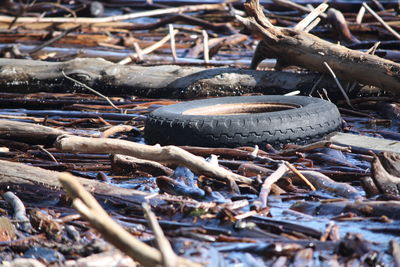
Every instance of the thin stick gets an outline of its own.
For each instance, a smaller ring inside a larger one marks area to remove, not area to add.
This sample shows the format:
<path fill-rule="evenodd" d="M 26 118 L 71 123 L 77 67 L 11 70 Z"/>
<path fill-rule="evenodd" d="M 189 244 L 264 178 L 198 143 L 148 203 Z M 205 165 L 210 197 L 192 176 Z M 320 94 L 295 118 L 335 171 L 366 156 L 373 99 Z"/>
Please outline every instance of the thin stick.
<path fill-rule="evenodd" d="M 296 30 L 303 30 L 309 25 L 329 7 L 327 4 L 321 3 L 318 7 L 313 10 L 293 28 Z"/>
<path fill-rule="evenodd" d="M 322 80 L 324 78 L 325 74 L 322 74 L 319 78 L 315 83 L 312 88 L 309 94 L 309 96 L 312 96 L 312 94 L 315 90 Z"/>
<path fill-rule="evenodd" d="M 81 26 L 82 25 L 78 25 L 78 26 L 70 28 L 64 31 L 60 34 L 43 43 L 30 51 L 29 52 L 30 56 L 31 55 L 39 51 L 45 47 L 46 47 L 55 42 L 59 40 L 68 34 L 79 29 Z"/>
<path fill-rule="evenodd" d="M 161 253 L 163 262 L 163 266 L 168 267 L 172 267 L 177 266 L 177 256 L 173 250 L 168 240 L 165 236 L 159 224 L 155 215 L 151 210 L 151 208 L 147 203 L 143 203 L 142 205 L 145 216 L 146 216 L 150 226 L 152 229 L 156 239 L 157 245 Z"/>
<path fill-rule="evenodd" d="M 312 29 L 318 25 L 321 20 L 319 17 L 317 18 L 313 21 L 303 30 L 304 32 L 308 32 L 312 30 Z"/>
<path fill-rule="evenodd" d="M 202 5 L 189 5 L 178 7 L 168 8 L 164 8 L 153 10 L 141 12 L 137 12 L 128 14 L 105 17 L 92 18 L 84 17 L 73 18 L 63 17 L 18 17 L 16 21 L 19 23 L 69 23 L 86 24 L 90 24 L 112 22 L 120 21 L 139 18 L 156 16 L 165 14 L 194 12 L 206 10 L 227 10 L 226 4 L 204 4 Z M 8 16 L 0 16 L 0 22 L 11 23 L 16 17 Z"/>
<path fill-rule="evenodd" d="M 121 109 L 114 105 L 112 101 L 106 96 L 102 94 L 91 88 L 85 84 L 81 82 L 66 75 L 64 71 L 62 69 L 62 73 L 64 77 L 78 84 L 92 92 L 97 95 L 103 98 L 115 109 L 122 112 L 122 109 Z"/>
<path fill-rule="evenodd" d="M 359 25 L 361 25 L 363 17 L 364 17 L 365 13 L 366 10 L 364 6 L 361 6 L 361 7 L 357 15 L 356 19 L 356 23 Z"/>
<path fill-rule="evenodd" d="M 150 53 L 159 48 L 171 39 L 171 35 L 169 34 L 167 35 L 157 42 L 141 50 L 142 55 L 145 55 Z M 118 62 L 118 64 L 123 65 L 127 64 L 131 62 L 132 62 L 132 58 L 138 57 L 137 53 L 135 53 L 130 55 L 124 59 Z M 174 30 L 174 34 L 178 33 L 178 31 L 176 30 Z"/>
<path fill-rule="evenodd" d="M 136 53 L 138 59 L 141 61 L 143 61 L 143 54 L 142 50 L 137 42 L 134 42 L 133 44 L 135 52 L 135 55 Z"/>
<path fill-rule="evenodd" d="M 208 39 L 208 35 L 206 30 L 204 30 L 202 31 L 203 39 L 203 49 L 204 59 L 204 63 L 207 64 L 209 63 L 209 50 Z"/>
<path fill-rule="evenodd" d="M 286 161 L 284 161 L 284 162 L 286 166 L 287 167 L 305 183 L 312 191 L 315 191 L 316 189 L 311 182 L 308 182 L 310 181 L 293 166 L 293 165 Z"/>
<path fill-rule="evenodd" d="M 58 165 L 59 165 L 59 163 L 55 157 L 46 149 L 41 145 L 36 146 L 45 153 Z"/>
<path fill-rule="evenodd" d="M 170 43 L 171 49 L 172 54 L 173 62 L 176 62 L 177 60 L 176 46 L 175 41 L 175 34 L 174 29 L 172 24 L 167 25 L 169 26 Z"/>
<path fill-rule="evenodd" d="M 363 5 L 375 18 L 380 23 L 391 33 L 398 39 L 400 40 L 400 34 L 398 33 L 394 30 L 375 12 L 364 2 L 363 1 Z"/>
<path fill-rule="evenodd" d="M 278 168 L 277 170 L 276 170 L 270 175 L 265 179 L 260 191 L 259 198 L 259 199 L 261 203 L 261 208 L 266 208 L 267 206 L 267 199 L 271 189 L 271 186 L 275 183 L 289 170 L 285 163 L 282 162 Z"/>
<path fill-rule="evenodd" d="M 337 78 L 334 72 L 327 62 L 324 62 L 325 65 L 333 77 L 338 86 L 342 93 L 347 103 L 350 107 L 354 109 L 349 98 L 346 93 L 344 89 Z"/>

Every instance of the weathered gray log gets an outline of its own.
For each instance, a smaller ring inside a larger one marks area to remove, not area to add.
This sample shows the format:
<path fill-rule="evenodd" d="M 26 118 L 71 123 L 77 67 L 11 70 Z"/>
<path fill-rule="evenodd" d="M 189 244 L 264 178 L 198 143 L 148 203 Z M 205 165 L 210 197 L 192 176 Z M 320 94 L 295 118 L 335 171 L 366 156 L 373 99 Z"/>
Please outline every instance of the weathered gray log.
<path fill-rule="evenodd" d="M 19 141 L 31 144 L 42 144 L 49 145 L 53 144 L 57 137 L 64 134 L 67 134 L 67 132 L 49 127 L 44 126 L 31 123 L 20 122 L 8 120 L 0 120 L 0 139 L 7 139 L 15 141 Z"/>
<path fill-rule="evenodd" d="M 293 29 L 285 28 L 278 28 L 271 24 L 264 14 L 258 0 L 248 0 L 245 4 L 246 11 L 251 16 L 246 19 L 239 16 L 236 16 L 244 25 L 259 35 L 263 37 L 255 52 L 252 63 L 252 68 L 257 67 L 258 63 L 265 58 L 277 58 L 277 69 L 281 69 L 287 66 L 299 66 L 323 73 L 330 73 L 325 64 L 326 62 L 333 70 L 337 77 L 350 81 L 357 81 L 363 84 L 376 86 L 397 96 L 400 96 L 400 64 L 396 63 L 392 61 L 383 59 L 377 56 L 349 49 L 343 46 L 325 41 L 311 34 Z"/>
<path fill-rule="evenodd" d="M 59 172 L 47 170 L 37 167 L 30 166 L 25 164 L 0 160 L 0 188 L 7 188 L 7 190 L 12 191 L 15 186 L 22 189 L 26 186 L 30 188 L 35 187 L 40 187 L 52 190 L 61 190 L 61 185 L 58 180 Z M 77 177 L 80 183 L 90 192 L 103 199 L 107 199 L 122 203 L 128 203 L 140 205 L 144 201 L 144 197 L 148 195 L 147 193 L 131 189 L 122 188 L 108 184 L 93 180 Z"/>
<path fill-rule="evenodd" d="M 197 67 L 187 67 L 172 65 L 167 65 L 147 67 L 132 65 L 127 66 L 115 64 L 102 59 L 77 58 L 66 62 L 48 62 L 29 60 L 7 59 L 0 59 L 0 85 L 3 91 L 23 93 L 29 93 L 42 91 L 53 92 L 72 92 L 83 90 L 80 86 L 71 86 L 72 82 L 63 77 L 62 70 L 68 75 L 107 95 L 123 94 L 152 97 L 193 98 L 211 96 L 240 95 L 245 93 L 284 94 L 297 89 L 307 94 L 319 78 L 320 74 L 305 74 L 269 71 L 256 71 L 247 69 L 225 68 L 217 68 L 209 69 Z M 333 81 L 329 77 L 322 80 L 318 88 L 337 88 Z"/>

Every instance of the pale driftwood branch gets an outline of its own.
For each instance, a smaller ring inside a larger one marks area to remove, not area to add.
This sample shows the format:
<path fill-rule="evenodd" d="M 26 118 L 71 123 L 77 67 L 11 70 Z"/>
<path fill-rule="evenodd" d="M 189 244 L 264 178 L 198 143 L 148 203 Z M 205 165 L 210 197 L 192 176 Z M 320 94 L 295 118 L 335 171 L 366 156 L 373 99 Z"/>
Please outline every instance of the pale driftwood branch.
<path fill-rule="evenodd" d="M 29 187 L 35 187 L 35 186 L 52 190 L 60 190 L 61 186 L 57 178 L 59 172 L 47 170 L 37 167 L 30 166 L 25 164 L 0 160 L 0 187 L 13 189 L 14 187 L 18 188 Z M 77 178 L 80 183 L 84 185 L 85 188 L 97 196 L 101 198 L 111 199 L 116 202 L 125 203 L 129 203 L 132 205 L 140 205 L 144 201 L 144 197 L 150 195 L 147 193 L 131 189 L 127 189 L 115 186 L 97 181 L 83 178 Z"/>
<path fill-rule="evenodd" d="M 81 214 L 85 218 L 89 221 L 94 228 L 102 234 L 105 239 L 135 260 L 139 261 L 142 265 L 150 267 L 160 265 L 163 263 L 161 253 L 155 249 L 142 242 L 134 237 L 108 216 L 107 212 L 103 209 L 92 195 L 86 191 L 72 175 L 64 173 L 58 176 L 60 182 L 73 200 L 73 205 Z M 183 258 L 179 257 L 177 259 L 178 262 L 177 266 L 201 266 Z"/>
<path fill-rule="evenodd" d="M 325 11 L 328 7 L 328 5 L 324 3 L 323 3 L 313 10 L 303 19 L 298 23 L 296 25 L 294 28 L 296 30 L 302 31 L 308 26 L 323 13 L 325 12 Z"/>
<path fill-rule="evenodd" d="M 171 35 L 171 33 L 170 33 L 161 39 L 157 42 L 141 50 L 140 52 L 142 56 L 150 53 L 158 49 L 159 48 L 171 39 L 171 36 L 174 35 L 178 33 L 180 31 L 176 30 L 173 30 Z M 124 59 L 118 62 L 118 64 L 123 65 L 127 64 L 133 61 L 133 58 L 137 58 L 136 57 L 140 58 L 138 53 L 137 52 L 135 53 L 130 55 Z"/>
<path fill-rule="evenodd" d="M 92 138 L 72 136 L 60 136 L 55 143 L 55 145 L 58 149 L 65 152 L 86 153 L 100 153 L 121 154 L 136 157 L 141 159 L 150 160 L 167 163 L 172 163 L 182 165 L 187 167 L 193 171 L 207 176 L 217 178 L 227 183 L 237 192 L 239 192 L 235 182 L 248 184 L 252 184 L 253 180 L 243 176 L 235 174 L 221 167 L 214 166 L 203 159 L 175 146 L 165 146 L 163 147 L 146 145 L 128 141 L 105 138 Z"/>
<path fill-rule="evenodd" d="M 278 28 L 269 23 L 265 23 L 269 20 L 264 15 L 258 0 L 251 0 L 245 4 L 247 12 L 252 16 L 246 19 L 236 16 L 245 26 L 264 37 L 254 55 L 252 67 L 256 67 L 261 60 L 267 58 L 277 58 L 278 62 L 277 65 L 283 67 L 293 65 L 299 66 L 324 73 L 328 72 L 323 62 L 328 63 L 339 78 L 351 81 L 355 80 L 363 84 L 373 85 L 390 92 L 400 97 L 400 64 L 396 63 L 392 61 L 383 59 L 377 56 L 349 49 L 343 46 L 325 41 L 311 34 L 287 28 Z"/>
<path fill-rule="evenodd" d="M 277 170 L 276 170 L 270 175 L 266 178 L 262 186 L 259 194 L 259 198 L 261 203 L 261 208 L 263 208 L 267 207 L 267 200 L 269 193 L 271 190 L 272 185 L 278 181 L 289 169 L 284 163 L 281 163 Z"/>
<path fill-rule="evenodd" d="M 117 64 L 98 58 L 77 58 L 66 62 L 47 62 L 30 60 L 8 59 L 0 59 L 0 86 L 3 91 L 23 93 L 43 92 L 44 88 L 48 92 L 67 92 L 70 88 L 70 82 L 65 79 L 60 70 L 64 70 L 67 75 L 93 88 L 104 95 L 117 94 L 124 94 L 151 97 L 184 98 L 193 98 L 213 96 L 235 95 L 246 93 L 258 92 L 268 94 L 286 94 L 295 88 L 307 94 L 321 75 L 315 74 L 305 74 L 269 71 L 256 71 L 247 69 L 225 68 L 217 68 L 209 69 L 198 67 L 188 67 L 172 65 L 167 65 L 146 67 L 134 65 L 125 66 Z M 333 93 L 336 88 L 335 83 L 329 78 L 324 78 L 316 89 L 331 88 Z M 151 76 L 151 83 L 148 82 Z"/>
<path fill-rule="evenodd" d="M 162 256 L 163 266 L 166 267 L 175 267 L 177 264 L 177 256 L 173 250 L 168 240 L 165 236 L 159 224 L 155 215 L 151 210 L 151 208 L 147 203 L 143 203 L 143 208 L 145 215 L 146 216 L 150 226 L 154 233 L 157 244 L 158 247 Z"/>
<path fill-rule="evenodd" d="M 183 13 L 200 11 L 207 10 L 226 10 L 226 4 L 204 4 L 202 5 L 190 5 L 178 7 L 169 8 L 165 8 L 154 10 L 147 11 L 107 17 L 100 17 L 96 18 L 82 17 L 75 18 L 67 17 L 18 17 L 16 22 L 21 23 L 68 23 L 87 24 L 102 23 L 120 21 L 145 17 L 149 17 L 173 13 Z M 11 16 L 0 16 L 0 22 L 10 23 L 16 18 Z"/>

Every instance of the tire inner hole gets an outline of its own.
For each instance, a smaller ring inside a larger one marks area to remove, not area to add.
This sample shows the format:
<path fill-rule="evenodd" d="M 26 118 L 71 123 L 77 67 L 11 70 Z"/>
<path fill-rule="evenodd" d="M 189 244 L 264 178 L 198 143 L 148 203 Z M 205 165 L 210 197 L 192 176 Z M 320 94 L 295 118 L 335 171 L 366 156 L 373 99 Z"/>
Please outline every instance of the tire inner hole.
<path fill-rule="evenodd" d="M 302 107 L 300 105 L 281 103 L 236 103 L 232 104 L 220 104 L 201 107 L 187 110 L 182 113 L 184 115 L 235 115 L 248 114 L 259 113 L 274 112 L 298 108 Z"/>

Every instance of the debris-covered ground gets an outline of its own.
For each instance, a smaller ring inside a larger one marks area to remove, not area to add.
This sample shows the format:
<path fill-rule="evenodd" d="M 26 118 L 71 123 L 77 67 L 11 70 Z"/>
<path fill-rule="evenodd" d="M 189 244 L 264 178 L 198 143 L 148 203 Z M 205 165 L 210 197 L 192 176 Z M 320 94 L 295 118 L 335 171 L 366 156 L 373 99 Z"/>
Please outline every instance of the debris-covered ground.
<path fill-rule="evenodd" d="M 0 95 L 0 229 L 0 258 L 4 264 L 24 265 L 35 259 L 46 265 L 59 266 L 163 265 L 212 266 L 400 266 L 399 226 L 400 222 L 400 106 L 395 88 L 380 90 L 392 81 L 381 78 L 382 88 L 374 87 L 373 76 L 369 85 L 359 84 L 364 79 L 341 80 L 344 95 L 329 72 L 325 74 L 308 71 L 306 66 L 286 68 L 290 62 L 280 63 L 287 73 L 272 70 L 276 60 L 267 59 L 258 67 L 276 78 L 273 82 L 255 78 L 263 71 L 245 70 L 247 78 L 235 83 L 236 76 L 221 73 L 235 67 L 249 68 L 258 37 L 243 27 L 239 17 L 245 17 L 243 3 L 223 4 L 187 5 L 177 2 L 106 1 L 104 5 L 87 1 L 71 1 L 23 3 L 8 1 L 0 6 L 1 51 L 0 68 L 2 91 Z M 329 100 L 337 104 L 343 120 L 342 133 L 332 135 L 321 141 L 305 145 L 286 144 L 282 149 L 268 145 L 262 147 L 248 146 L 235 148 L 182 146 L 178 147 L 147 146 L 143 135 L 147 114 L 159 107 L 208 96 L 269 93 L 269 89 L 275 94 L 296 91 Z M 264 1 L 265 13 L 273 25 L 304 30 L 326 40 L 388 59 L 393 66 L 399 62 L 399 5 L 389 1 L 371 1 L 360 10 L 362 2 L 335 1 L 326 12 L 316 9 L 321 21 L 318 25 L 297 26 L 312 10 L 306 1 Z M 136 67 L 163 66 L 150 74 L 140 77 L 121 82 Z M 73 182 L 77 180 L 95 197 L 113 220 L 127 232 L 107 220 L 107 215 Z M 81 57 L 100 57 L 117 64 L 100 61 L 75 61 L 67 67 L 62 62 Z M 216 81 L 196 75 L 216 71 Z M 165 63 L 180 65 L 180 69 L 170 69 Z M 202 67 L 201 71 L 190 69 L 193 65 Z M 84 65 L 88 62 L 98 62 L 97 66 Z M 223 84 L 225 78 L 233 84 Z M 316 7 L 321 3 L 309 1 Z M 69 172 L 73 177 L 61 173 Z"/>

